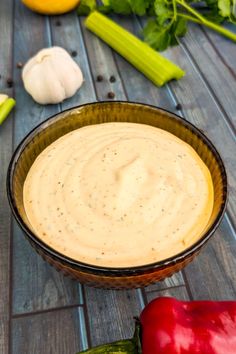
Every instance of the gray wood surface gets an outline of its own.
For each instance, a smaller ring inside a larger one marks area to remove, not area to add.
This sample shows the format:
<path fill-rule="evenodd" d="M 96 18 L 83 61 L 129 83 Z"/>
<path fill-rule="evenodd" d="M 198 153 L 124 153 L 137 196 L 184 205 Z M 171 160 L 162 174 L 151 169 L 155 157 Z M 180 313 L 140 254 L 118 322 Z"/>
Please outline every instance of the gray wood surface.
<path fill-rule="evenodd" d="M 11 282 L 10 278 L 11 274 L 11 269 L 10 265 L 11 259 L 11 228 L 10 211 L 8 205 L 5 187 L 6 174 L 7 168 L 12 152 L 12 133 L 13 117 L 12 113 L 10 119 L 0 128 L 0 353 L 7 353 L 9 349 L 9 319 L 11 308 L 11 302 L 10 298 L 11 294 Z M 0 11 L 1 21 L 0 28 L 4 27 L 4 31 L 0 30 L 0 47 L 5 49 L 1 51 L 0 58 L 0 91 L 12 95 L 12 89 L 8 89 L 6 82 L 7 78 L 11 77 L 11 71 L 12 45 L 11 41 L 12 35 L 12 3 L 10 0 L 7 2 L 0 2 Z"/>
<path fill-rule="evenodd" d="M 81 332 L 78 330 L 82 325 L 80 321 L 79 309 L 63 309 L 61 310 L 48 312 L 22 317 L 14 318 L 12 322 L 12 354 L 38 354 L 40 353 L 45 354 L 58 354 L 75 353 L 83 349 L 82 344 Z"/>
<path fill-rule="evenodd" d="M 133 317 L 138 315 L 144 306 L 156 296 L 174 296 L 180 299 L 236 299 L 235 257 L 236 251 L 236 182 L 235 125 L 236 117 L 235 82 L 236 68 L 235 45 L 209 30 L 202 30 L 199 26 L 191 25 L 188 35 L 181 41 L 181 45 L 168 50 L 163 54 L 177 63 L 186 71 L 186 76 L 178 82 L 173 82 L 162 88 L 157 88 L 139 72 L 84 27 L 84 18 L 79 19 L 74 11 L 66 15 L 49 17 L 38 15 L 26 9 L 19 0 L 0 1 L 0 44 L 4 51 L 0 50 L 0 92 L 7 92 L 15 96 L 17 103 L 16 109 L 0 128 L 0 354 L 10 353 L 19 354 L 72 353 L 96 345 L 118 339 L 131 337 L 134 329 Z M 31 248 L 15 222 L 11 222 L 5 187 L 6 170 L 13 150 L 23 137 L 40 122 L 59 111 L 83 103 L 106 99 L 109 91 L 115 92 L 115 99 L 137 101 L 159 106 L 181 115 L 198 126 L 213 141 L 223 157 L 228 173 L 230 194 L 227 214 L 219 229 L 201 253 L 184 271 L 162 281 L 142 289 L 125 291 L 98 290 L 84 286 L 61 275 L 41 259 Z M 28 58 L 44 47 L 54 45 L 62 46 L 70 52 L 77 51 L 75 59 L 81 67 L 85 80 L 81 89 L 75 96 L 59 105 L 41 106 L 35 103 L 22 87 L 21 70 L 16 67 L 18 62 L 26 62 Z M 115 21 L 138 36 L 143 24 L 139 19 L 114 16 Z M 6 89 L 6 77 L 14 77 L 14 89 Z M 176 105 L 179 101 L 183 109 L 177 112 Z M 110 83 L 110 75 L 115 75 L 116 82 Z M 98 74 L 103 76 L 103 82 L 96 81 Z"/>

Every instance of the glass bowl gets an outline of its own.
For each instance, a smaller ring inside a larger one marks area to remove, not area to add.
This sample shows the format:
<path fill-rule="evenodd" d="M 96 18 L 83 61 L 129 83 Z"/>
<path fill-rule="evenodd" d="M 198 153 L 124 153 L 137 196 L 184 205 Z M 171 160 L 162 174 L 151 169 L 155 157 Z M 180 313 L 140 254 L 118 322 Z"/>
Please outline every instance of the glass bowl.
<path fill-rule="evenodd" d="M 9 166 L 7 180 L 7 192 L 11 209 L 15 218 L 31 245 L 44 259 L 58 270 L 88 285 L 102 288 L 125 289 L 142 287 L 170 276 L 184 267 L 195 257 L 213 234 L 221 221 L 226 207 L 227 193 L 227 179 L 225 169 L 221 158 L 215 147 L 203 133 L 193 125 L 182 118 L 165 110 L 153 106 L 136 103 L 115 101 L 117 102 L 102 102 L 85 104 L 57 114 L 40 124 L 27 135 L 19 145 L 14 153 Z M 208 167 L 212 177 L 214 189 L 214 202 L 213 211 L 205 233 L 197 242 L 182 252 L 167 259 L 150 264 L 126 268 L 120 268 L 102 267 L 80 262 L 70 258 L 58 252 L 45 243 L 32 232 L 24 209 L 23 198 L 23 185 L 28 172 L 35 159 L 47 146 L 63 135 L 75 129 L 88 125 L 113 121 L 143 123 L 163 129 L 175 135 L 192 146 Z"/>

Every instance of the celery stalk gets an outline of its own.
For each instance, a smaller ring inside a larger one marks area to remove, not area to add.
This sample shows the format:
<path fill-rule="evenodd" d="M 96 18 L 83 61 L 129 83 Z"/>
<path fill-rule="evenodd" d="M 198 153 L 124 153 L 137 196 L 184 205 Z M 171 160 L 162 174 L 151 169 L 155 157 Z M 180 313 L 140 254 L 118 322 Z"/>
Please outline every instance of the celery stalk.
<path fill-rule="evenodd" d="M 171 79 L 180 79 L 185 73 L 182 69 L 166 58 L 161 55 L 153 49 L 129 32 L 127 31 L 110 19 L 95 10 L 87 18 L 85 22 L 85 26 L 103 40 L 139 70 L 155 84 L 158 86 L 162 86 Z"/>
<path fill-rule="evenodd" d="M 0 126 L 7 117 L 11 111 L 14 106 L 15 106 L 16 102 L 13 98 L 8 98 L 1 104 L 0 109 Z"/>

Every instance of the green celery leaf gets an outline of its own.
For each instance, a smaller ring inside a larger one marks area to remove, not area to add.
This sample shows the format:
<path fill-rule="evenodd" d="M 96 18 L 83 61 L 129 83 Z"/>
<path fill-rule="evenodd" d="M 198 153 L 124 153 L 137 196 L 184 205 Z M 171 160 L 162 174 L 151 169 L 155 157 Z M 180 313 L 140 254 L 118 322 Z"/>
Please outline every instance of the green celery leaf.
<path fill-rule="evenodd" d="M 235 21 L 236 19 L 236 0 L 232 0 L 232 15 L 234 19 Z"/>
<path fill-rule="evenodd" d="M 162 26 L 155 21 L 151 19 L 145 27 L 143 31 L 144 38 L 145 42 L 149 44 L 150 46 L 159 51 L 163 51 L 164 50 L 170 45 L 171 39 L 171 35 L 170 30 L 171 28 L 169 24 L 164 25 Z"/>
<path fill-rule="evenodd" d="M 134 13 L 140 16 L 141 16 L 145 15 L 147 10 L 150 6 L 153 1 L 151 0 L 128 0 L 131 8 L 133 12 Z"/>
<path fill-rule="evenodd" d="M 179 16 L 173 25 L 174 28 L 173 29 L 174 35 L 177 37 L 182 37 L 186 34 L 187 30 L 187 20 L 183 18 L 180 17 Z"/>
<path fill-rule="evenodd" d="M 218 2 L 219 14 L 224 17 L 229 17 L 231 12 L 231 5 L 230 0 L 218 0 Z"/>
<path fill-rule="evenodd" d="M 109 0 L 110 6 L 113 11 L 118 14 L 120 14 L 127 15 L 132 13 L 132 11 L 131 7 L 129 3 L 129 0 Z"/>
<path fill-rule="evenodd" d="M 77 12 L 78 15 L 81 16 L 85 16 L 89 14 L 92 11 L 96 9 L 96 0 L 81 0 L 78 7 Z"/>
<path fill-rule="evenodd" d="M 173 12 L 171 10 L 167 5 L 165 1 L 161 0 L 155 0 L 154 5 L 155 15 L 156 13 L 157 18 L 157 22 L 161 25 L 162 25 L 169 19 L 173 16 Z"/>
<path fill-rule="evenodd" d="M 179 17 L 178 17 L 176 21 L 175 20 L 171 26 L 170 32 L 171 34 L 171 38 L 170 45 L 173 46 L 178 44 L 178 37 L 181 37 L 185 35 L 187 31 L 187 20 L 183 18 Z"/>

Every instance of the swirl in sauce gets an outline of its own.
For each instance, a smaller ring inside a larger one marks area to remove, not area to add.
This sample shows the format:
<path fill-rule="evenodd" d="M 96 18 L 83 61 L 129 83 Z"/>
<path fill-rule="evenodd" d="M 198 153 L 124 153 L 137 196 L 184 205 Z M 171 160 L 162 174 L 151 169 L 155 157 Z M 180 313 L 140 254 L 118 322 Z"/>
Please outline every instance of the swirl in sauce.
<path fill-rule="evenodd" d="M 80 128 L 65 135 L 50 145 L 37 157 L 28 174 L 24 186 L 24 206 L 32 228 L 39 238 L 59 252 L 76 260 L 95 265 L 113 267 L 123 267 L 143 265 L 162 260 L 178 253 L 190 246 L 200 238 L 207 226 L 213 207 L 213 187 L 210 172 L 193 148 L 175 136 L 165 131 L 148 125 L 131 123 L 104 123 Z"/>

